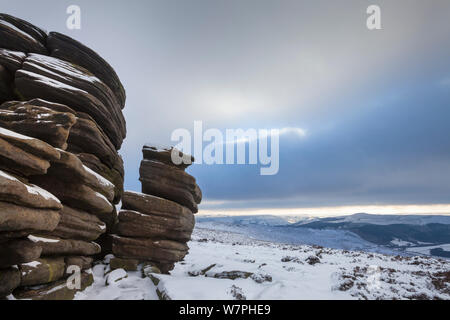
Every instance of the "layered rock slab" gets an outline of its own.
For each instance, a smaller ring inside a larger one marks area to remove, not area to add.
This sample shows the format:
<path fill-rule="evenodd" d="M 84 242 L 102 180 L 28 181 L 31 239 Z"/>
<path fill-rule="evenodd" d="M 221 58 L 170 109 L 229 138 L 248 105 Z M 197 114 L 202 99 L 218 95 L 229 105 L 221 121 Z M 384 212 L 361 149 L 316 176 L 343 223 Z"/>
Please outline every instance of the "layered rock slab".
<path fill-rule="evenodd" d="M 44 44 L 45 44 L 46 34 L 45 32 L 24 20 L 5 14 L 0 14 L 0 47 L 7 49 L 21 51 L 26 53 L 33 52 L 46 54 L 48 51 Z"/>
<path fill-rule="evenodd" d="M 67 112 L 62 112 L 56 111 L 49 107 L 40 106 L 41 102 L 34 100 L 26 102 L 9 102 L 0 106 L 0 126 L 18 133 L 39 139 L 46 142 L 52 146 L 57 148 L 66 149 L 70 130 L 76 122 L 76 116 Z"/>
<path fill-rule="evenodd" d="M 199 187 L 197 186 L 195 178 L 182 170 L 166 164 L 157 161 L 145 159 L 141 161 L 140 172 L 140 180 L 142 184 L 142 193 L 150 194 L 174 201 L 188 208 L 195 213 L 198 211 L 198 205 L 201 201 L 202 196 Z"/>
<path fill-rule="evenodd" d="M 187 245 L 179 242 L 168 240 L 156 240 L 141 238 L 131 238 L 127 237 L 113 236 L 113 251 L 115 255 L 125 258 L 138 259 L 142 261 L 151 261 L 157 264 L 172 264 L 175 262 L 182 260 L 187 253 L 189 249 Z"/>

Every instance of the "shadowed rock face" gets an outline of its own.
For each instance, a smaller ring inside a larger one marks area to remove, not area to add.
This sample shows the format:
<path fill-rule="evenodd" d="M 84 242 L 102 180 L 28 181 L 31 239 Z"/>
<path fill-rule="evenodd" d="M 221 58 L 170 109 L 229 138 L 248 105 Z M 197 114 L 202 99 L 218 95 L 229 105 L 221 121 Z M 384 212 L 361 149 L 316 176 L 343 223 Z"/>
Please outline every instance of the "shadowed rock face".
<path fill-rule="evenodd" d="M 13 79 L 12 75 L 4 66 L 0 64 L 0 102 L 13 99 L 14 96 L 13 91 L 13 87 L 11 84 Z"/>
<path fill-rule="evenodd" d="M 28 240 L 12 240 L 10 241 L 2 242 L 0 248 L 0 267 L 3 267 L 21 264 L 22 263 L 26 263 L 34 261 L 40 257 L 42 249 L 39 245 Z"/>
<path fill-rule="evenodd" d="M 4 269 L 0 269 L 0 296 L 6 296 L 10 294 L 13 290 L 19 286 L 20 286 L 21 280 L 21 274 L 18 268 L 16 267 L 12 267 Z"/>
<path fill-rule="evenodd" d="M 92 265 L 93 257 L 100 253 L 99 238 L 112 228 L 118 216 L 113 203 L 119 203 L 123 192 L 124 164 L 118 152 L 126 135 L 126 124 L 122 113 L 125 103 L 125 91 L 113 68 L 95 52 L 75 40 L 58 33 L 47 33 L 27 22 L 5 14 L 0 14 L 0 298 L 12 293 L 16 298 L 39 299 L 71 299 L 76 292 L 63 287 L 67 269 L 73 264 L 85 270 Z M 92 283 L 92 275 L 82 274 L 83 287 Z M 39 284 L 39 289 L 25 288 Z"/>

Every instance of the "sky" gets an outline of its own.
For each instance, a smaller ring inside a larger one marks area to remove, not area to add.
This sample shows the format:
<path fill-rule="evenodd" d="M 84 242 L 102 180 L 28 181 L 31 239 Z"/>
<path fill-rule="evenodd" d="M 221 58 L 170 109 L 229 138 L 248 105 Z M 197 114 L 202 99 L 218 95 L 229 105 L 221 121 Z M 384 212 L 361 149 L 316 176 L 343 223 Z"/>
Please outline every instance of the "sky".
<path fill-rule="evenodd" d="M 204 128 L 231 129 L 281 129 L 279 174 L 261 177 L 258 165 L 217 165 L 195 164 L 187 170 L 196 178 L 205 198 L 199 208 L 201 213 L 319 213 L 323 214 L 364 212 L 377 213 L 450 213 L 450 50 L 450 4 L 449 0 L 347 1 L 192 0 L 124 1 L 2 1 L 1 10 L 29 21 L 47 30 L 65 33 L 93 48 L 115 68 L 127 91 L 127 102 L 124 110 L 128 133 L 121 150 L 126 170 L 125 189 L 140 191 L 138 167 L 142 157 L 141 148 L 144 143 L 175 144 L 170 138 L 173 131 L 179 128 L 193 129 L 194 121 L 202 121 Z M 73 3 L 81 7 L 81 30 L 68 30 L 66 8 Z M 368 30 L 366 8 L 374 3 L 381 8 L 381 30 Z"/>

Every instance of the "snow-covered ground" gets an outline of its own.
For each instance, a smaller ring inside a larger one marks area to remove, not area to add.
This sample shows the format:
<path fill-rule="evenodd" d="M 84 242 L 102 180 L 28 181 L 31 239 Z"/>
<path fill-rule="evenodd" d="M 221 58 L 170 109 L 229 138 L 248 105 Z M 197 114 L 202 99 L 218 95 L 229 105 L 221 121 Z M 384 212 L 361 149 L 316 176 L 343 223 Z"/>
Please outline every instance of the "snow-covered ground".
<path fill-rule="evenodd" d="M 150 274 L 144 275 L 144 271 L 126 272 L 121 269 L 110 272 L 107 262 L 95 266 L 93 270 L 95 283 L 83 292 L 77 294 L 76 299 L 157 299 L 161 297 L 176 299 L 371 299 L 450 299 L 450 262 L 426 257 L 404 257 L 363 252 L 324 248 L 316 246 L 287 244 L 251 239 L 246 235 L 228 231 L 197 227 L 189 244 L 190 250 L 184 261 L 178 263 L 170 275 Z"/>

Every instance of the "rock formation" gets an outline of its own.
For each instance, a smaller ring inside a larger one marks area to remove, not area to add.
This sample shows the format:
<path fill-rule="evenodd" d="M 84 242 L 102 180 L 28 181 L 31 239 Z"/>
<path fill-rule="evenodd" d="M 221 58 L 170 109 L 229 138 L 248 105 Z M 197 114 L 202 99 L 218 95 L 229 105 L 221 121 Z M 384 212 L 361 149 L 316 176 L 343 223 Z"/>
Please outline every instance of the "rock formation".
<path fill-rule="evenodd" d="M 122 110 L 125 104 L 125 91 L 114 69 L 95 52 L 70 37 L 54 32 L 47 33 L 26 21 L 0 13 L 0 298 L 12 295 L 20 299 L 72 299 L 76 291 L 64 285 L 70 269 L 75 265 L 81 269 L 81 289 L 93 282 L 90 266 L 99 254 L 114 253 L 115 257 L 111 262 L 111 268 L 131 268 L 142 262 L 167 273 L 173 268 L 175 262 L 182 260 L 189 250 L 187 245 L 194 227 L 194 216 L 202 196 L 195 179 L 184 171 L 189 164 L 175 164 L 171 160 L 172 149 L 144 145 L 140 174 L 143 193 L 123 192 L 124 169 L 122 159 L 118 153 L 126 134 L 126 125 Z M 175 150 L 188 163 L 194 159 Z M 122 209 L 117 216 L 115 207 L 122 199 Z"/>
<path fill-rule="evenodd" d="M 63 286 L 68 275 L 67 268 L 74 265 L 86 270 L 91 267 L 94 256 L 101 252 L 101 239 L 113 226 L 118 218 L 114 207 L 122 198 L 124 173 L 122 160 L 118 152 L 126 134 L 126 124 L 122 113 L 125 103 L 125 91 L 117 75 L 111 66 L 95 52 L 70 37 L 54 32 L 47 33 L 26 21 L 4 14 L 0 14 L 0 298 L 12 294 L 17 298 L 38 299 L 65 299 L 73 297 L 75 291 Z M 92 282 L 92 275 L 87 272 L 82 272 L 82 288 Z"/>
<path fill-rule="evenodd" d="M 122 200 L 122 208 L 119 212 L 118 217 L 119 221 L 116 228 L 117 235 L 112 235 L 112 250 L 115 256 L 121 259 L 131 259 L 153 263 L 163 272 L 166 273 L 173 269 L 174 263 L 182 260 L 188 251 L 187 243 L 190 239 L 195 224 L 194 215 L 198 210 L 197 205 L 201 200 L 202 195 L 194 177 L 185 172 L 186 164 L 175 165 L 171 159 L 172 149 L 146 145 L 143 149 L 144 158 L 141 163 L 140 172 L 140 179 L 142 183 L 142 193 L 125 191 Z M 181 157 L 193 161 L 192 157 L 179 153 Z"/>

